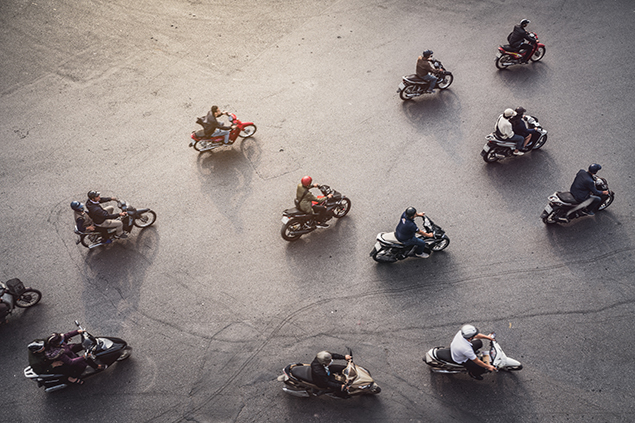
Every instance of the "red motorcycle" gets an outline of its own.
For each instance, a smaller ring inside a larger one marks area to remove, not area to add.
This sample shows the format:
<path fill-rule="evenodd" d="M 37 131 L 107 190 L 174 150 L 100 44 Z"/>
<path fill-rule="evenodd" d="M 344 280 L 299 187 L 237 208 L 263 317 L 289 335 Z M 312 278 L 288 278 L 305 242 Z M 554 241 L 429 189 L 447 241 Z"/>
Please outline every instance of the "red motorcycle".
<path fill-rule="evenodd" d="M 203 129 L 192 132 L 191 137 L 192 141 L 190 142 L 189 146 L 200 152 L 213 150 L 224 145 L 232 145 L 240 135 L 241 138 L 248 138 L 254 135 L 257 129 L 256 125 L 252 122 L 243 122 L 238 119 L 235 114 L 232 113 L 227 116 L 229 116 L 229 120 L 234 127 L 230 132 L 228 140 L 228 144 L 224 144 L 224 137 L 223 135 L 211 137 L 205 135 Z M 196 122 L 202 126 L 202 118 L 198 118 Z"/>
<path fill-rule="evenodd" d="M 512 65 L 519 64 L 525 64 L 522 59 L 525 52 L 521 53 L 512 48 L 510 45 L 506 44 L 498 47 L 499 52 L 496 58 L 495 64 L 498 69 L 505 69 Z M 528 53 L 530 61 L 535 62 L 539 61 L 544 57 L 546 50 L 545 45 L 539 42 L 537 34 L 530 32 L 529 34 L 532 39 L 531 45 L 531 51 Z"/>

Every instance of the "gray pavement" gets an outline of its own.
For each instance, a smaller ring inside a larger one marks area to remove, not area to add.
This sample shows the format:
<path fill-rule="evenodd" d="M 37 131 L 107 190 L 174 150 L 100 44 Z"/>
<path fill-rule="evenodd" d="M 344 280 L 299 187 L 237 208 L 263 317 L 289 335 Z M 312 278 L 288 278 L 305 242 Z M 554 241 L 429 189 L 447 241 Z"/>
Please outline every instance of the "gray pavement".
<path fill-rule="evenodd" d="M 361 1 L 169 1 L 4 1 L 0 3 L 0 209 L 1 280 L 17 277 L 43 292 L 43 302 L 34 308 L 14 313 L 0 329 L 4 409 L 0 421 L 223 422 L 336 421 L 445 422 L 632 421 L 635 386 L 633 211 L 633 62 L 629 41 L 634 35 L 632 2 Z M 70 330 L 77 318 L 93 333 L 125 338 L 134 349 L 132 357 L 78 387 L 47 395 L 22 376 L 28 341 L 52 332 Z M 339 401 L 328 398 L 299 399 L 285 395 L 276 379 L 285 364 L 310 361 L 319 349 L 341 352 L 351 346 L 357 362 L 370 370 L 383 390 L 378 396 Z M 420 360 L 429 347 L 447 344 L 463 323 L 495 331 L 506 353 L 524 363 L 521 373 L 487 375 L 481 383 L 464 376 L 434 375 Z M 122 241 L 90 252 L 74 242 L 70 201 L 83 199 L 90 188 L 157 211 L 157 224 Z M 451 237 L 449 249 L 426 260 L 410 260 L 379 267 L 368 256 L 378 232 L 393 229 L 401 212 L 411 204 L 428 213 Z M 349 216 L 290 245 L 279 237 L 281 210 L 291 207 L 296 184 L 306 173 L 344 193 L 353 201 Z M 608 210 L 565 226 L 547 227 L 537 218 L 553 191 L 568 189 L 576 171 L 598 161 L 617 198 Z M 550 131 L 543 150 L 488 166 L 478 154 L 502 109 L 522 105 Z M 215 103 L 258 125 L 256 136 L 229 148 L 200 154 L 187 147 L 194 122 Z M 405 103 L 394 93 L 402 75 L 414 72 L 416 56 L 429 47 L 456 78 L 449 90 Z M 543 62 L 498 72 L 494 65 L 496 50 L 516 22 L 526 16 L 548 50 Z"/>

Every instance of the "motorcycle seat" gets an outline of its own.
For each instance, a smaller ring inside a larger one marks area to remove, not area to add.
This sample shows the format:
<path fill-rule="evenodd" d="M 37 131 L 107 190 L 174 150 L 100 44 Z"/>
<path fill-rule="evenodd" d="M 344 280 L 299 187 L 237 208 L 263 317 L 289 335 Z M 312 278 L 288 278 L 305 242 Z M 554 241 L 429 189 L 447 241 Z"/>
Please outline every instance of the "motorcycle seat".
<path fill-rule="evenodd" d="M 557 192 L 556 194 L 563 202 L 571 204 L 577 204 L 579 203 L 573 196 L 570 192 Z"/>
<path fill-rule="evenodd" d="M 402 242 L 397 239 L 395 235 L 395 232 L 391 232 L 389 233 L 383 233 L 382 235 L 382 239 L 387 242 L 397 244 L 402 244 Z"/>
<path fill-rule="evenodd" d="M 427 82 L 416 74 L 412 74 L 404 77 L 407 81 L 412 83 L 415 84 L 423 84 L 427 83 Z"/>
<path fill-rule="evenodd" d="M 306 213 L 294 207 L 295 208 L 286 209 L 284 212 L 285 215 L 292 216 L 302 216 L 306 215 Z"/>
<path fill-rule="evenodd" d="M 302 365 L 304 366 L 296 366 L 291 369 L 291 374 L 296 377 L 303 380 L 308 382 L 313 383 L 312 376 L 311 368 L 310 366 L 306 366 Z"/>
<path fill-rule="evenodd" d="M 438 348 L 436 351 L 437 358 L 438 358 L 444 361 L 456 364 L 452 358 L 451 352 L 449 348 Z"/>
<path fill-rule="evenodd" d="M 499 46 L 502 48 L 506 51 L 513 52 L 518 52 L 519 49 L 517 48 L 515 48 L 508 44 L 507 44 Z"/>

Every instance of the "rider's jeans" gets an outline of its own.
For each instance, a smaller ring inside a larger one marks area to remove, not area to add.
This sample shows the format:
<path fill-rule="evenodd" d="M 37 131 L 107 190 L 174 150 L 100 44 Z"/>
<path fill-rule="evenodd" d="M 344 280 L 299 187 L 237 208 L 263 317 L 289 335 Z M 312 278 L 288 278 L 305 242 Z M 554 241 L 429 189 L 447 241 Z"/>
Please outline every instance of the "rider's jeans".
<path fill-rule="evenodd" d="M 516 149 L 520 151 L 522 151 L 525 138 L 520 135 L 516 134 L 515 134 L 510 138 L 508 138 L 508 140 L 516 143 Z"/>
<path fill-rule="evenodd" d="M 587 205 L 587 210 L 593 212 L 597 211 L 597 210 L 601 204 L 602 199 L 601 198 L 601 197 L 594 195 L 590 195 L 590 198 L 594 200 L 593 201 L 588 207 Z"/>
<path fill-rule="evenodd" d="M 417 245 L 416 254 L 427 253 L 429 253 L 429 248 L 424 240 L 418 237 L 414 236 L 414 237 L 406 241 L 401 242 L 407 246 Z"/>
<path fill-rule="evenodd" d="M 428 91 L 432 91 L 435 87 L 436 86 L 437 78 L 434 76 L 430 74 L 428 74 L 424 76 L 423 75 L 422 79 L 428 81 L 429 83 Z"/>
<path fill-rule="evenodd" d="M 224 136 L 224 143 L 227 144 L 228 144 L 229 140 L 228 142 L 230 132 L 229 130 L 225 130 L 217 129 L 212 135 L 212 137 L 220 136 Z"/>

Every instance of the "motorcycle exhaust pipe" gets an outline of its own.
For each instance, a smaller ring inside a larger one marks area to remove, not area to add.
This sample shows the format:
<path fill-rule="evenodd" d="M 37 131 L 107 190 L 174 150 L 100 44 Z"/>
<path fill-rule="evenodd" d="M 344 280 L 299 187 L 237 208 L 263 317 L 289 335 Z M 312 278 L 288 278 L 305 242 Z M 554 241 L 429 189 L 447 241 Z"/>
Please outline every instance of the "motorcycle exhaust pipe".
<path fill-rule="evenodd" d="M 305 390 L 301 391 L 292 390 L 287 388 L 288 387 L 282 387 L 283 391 L 293 396 L 299 397 L 303 397 L 306 398 L 311 396 Z"/>
<path fill-rule="evenodd" d="M 54 392 L 60 390 L 64 389 L 69 385 L 63 384 L 59 384 L 61 385 L 58 385 L 51 387 L 45 389 L 45 392 L 48 393 Z"/>

